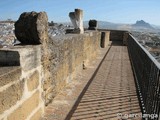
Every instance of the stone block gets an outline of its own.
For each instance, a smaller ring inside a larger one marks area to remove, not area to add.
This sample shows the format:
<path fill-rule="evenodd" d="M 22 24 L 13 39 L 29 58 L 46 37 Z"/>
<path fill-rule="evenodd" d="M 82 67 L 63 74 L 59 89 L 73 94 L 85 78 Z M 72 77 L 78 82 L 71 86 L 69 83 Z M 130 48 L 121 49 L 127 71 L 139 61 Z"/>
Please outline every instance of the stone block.
<path fill-rule="evenodd" d="M 20 63 L 23 71 L 26 72 L 31 70 L 35 68 L 36 68 L 36 67 L 41 65 L 41 47 L 40 45 L 32 46 L 28 45 L 30 46 L 24 48 L 20 50 L 19 49 L 20 57 Z"/>
<path fill-rule="evenodd" d="M 37 107 L 38 107 L 39 103 L 39 91 L 36 92 L 28 99 L 20 106 L 12 113 L 11 114 L 8 118 L 8 120 L 24 120 L 28 117 L 26 116 L 29 116 L 33 110 Z"/>
<path fill-rule="evenodd" d="M 10 108 L 12 106 L 16 104 L 16 102 L 20 100 L 22 96 L 24 88 L 24 81 L 20 81 L 20 82 L 11 86 L 5 90 L 1 92 L 0 93 L 0 113 L 1 113 L 6 110 Z"/>
<path fill-rule="evenodd" d="M 39 75 L 38 71 L 35 71 L 30 77 L 27 81 L 27 86 L 29 91 L 33 91 L 34 90 L 38 87 L 39 83 Z"/>
<path fill-rule="evenodd" d="M 54 86 L 50 86 L 45 93 L 45 103 L 46 107 L 50 102 L 51 104 L 51 102 L 56 95 L 57 95 L 56 88 Z"/>
<path fill-rule="evenodd" d="M 100 45 L 102 48 L 106 48 L 110 43 L 109 40 L 110 42 L 110 32 L 108 31 L 103 31 L 105 32 L 101 32 L 101 41 Z"/>
<path fill-rule="evenodd" d="M 92 30 L 97 30 L 97 26 L 98 26 L 97 20 L 90 20 L 88 24 L 89 24 L 89 28 L 87 29 Z"/>
<path fill-rule="evenodd" d="M 75 9 L 75 11 L 74 12 L 70 12 L 69 15 L 70 18 L 73 25 L 74 29 L 73 31 L 69 31 L 73 33 L 78 33 L 83 34 L 84 33 L 83 22 L 83 10 L 79 9 Z M 67 32 L 69 32 L 68 30 Z"/>
<path fill-rule="evenodd" d="M 45 56 L 42 61 L 43 69 L 44 72 L 43 89 L 44 90 L 43 95 L 46 102 L 45 101 L 46 106 L 51 101 L 50 98 L 54 98 L 51 96 L 54 96 L 62 90 L 67 84 L 73 80 L 77 73 L 81 73 L 79 71 L 83 69 L 83 64 L 84 62 L 86 66 L 87 64 L 85 63 L 89 63 L 96 55 L 96 50 L 97 52 L 100 46 L 100 32 L 96 31 L 89 31 L 88 33 L 80 34 L 68 34 L 64 36 L 60 37 L 54 37 L 54 39 L 50 39 L 53 41 L 48 44 L 47 45 L 49 49 L 48 52 L 46 52 Z"/>
<path fill-rule="evenodd" d="M 19 67 L 2 67 L 1 66 L 0 71 L 2 74 L 0 74 L 0 87 L 1 87 L 8 84 L 9 83 L 19 80 L 21 76 L 21 68 Z"/>
<path fill-rule="evenodd" d="M 21 14 L 18 20 L 17 22 L 16 20 L 15 27 L 15 34 L 18 40 L 23 44 L 39 44 L 43 42 L 44 40 L 48 40 L 48 18 L 46 12 L 38 12 L 40 13 L 32 12 L 25 12 Z"/>
<path fill-rule="evenodd" d="M 40 119 L 42 115 L 42 109 L 39 109 L 31 118 L 30 120 L 40 120 Z"/>

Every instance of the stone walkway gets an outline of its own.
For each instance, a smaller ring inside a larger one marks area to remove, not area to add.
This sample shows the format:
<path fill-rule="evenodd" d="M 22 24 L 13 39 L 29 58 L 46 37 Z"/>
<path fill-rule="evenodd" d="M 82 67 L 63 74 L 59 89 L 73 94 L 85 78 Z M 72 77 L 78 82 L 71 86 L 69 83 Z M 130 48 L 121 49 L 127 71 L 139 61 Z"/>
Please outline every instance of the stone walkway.
<path fill-rule="evenodd" d="M 139 114 L 140 115 L 141 113 L 138 100 L 135 86 L 134 79 L 128 54 L 127 47 L 119 44 L 114 44 L 111 48 L 104 60 L 101 66 L 93 79 L 92 83 L 91 83 L 81 99 L 79 103 L 75 107 L 73 112 L 69 115 L 67 119 L 76 120 L 115 120 L 122 119 L 121 115 L 122 117 L 123 115 L 123 119 L 136 119 L 134 120 L 142 119 L 139 117 L 134 118 L 132 115 L 136 114 L 135 115 Z M 130 115 L 130 118 L 126 116 L 126 115 Z"/>
<path fill-rule="evenodd" d="M 134 79 L 128 54 L 127 47 L 122 45 L 119 43 L 115 43 L 111 47 L 99 68 L 97 70 L 93 69 L 97 63 L 95 61 L 95 65 L 88 67 L 86 71 L 83 71 L 83 76 L 79 77 L 81 82 L 73 82 L 69 87 L 65 89 L 54 99 L 52 104 L 46 109 L 44 118 L 41 120 L 99 120 L 141 120 L 141 118 L 137 116 L 141 114 L 135 86 Z M 99 61 L 103 59 L 102 55 L 99 56 L 102 56 L 97 59 Z M 96 71 L 93 76 L 92 77 L 93 71 Z M 134 118 L 133 115 L 138 115 Z M 103 53 L 104 55 L 104 50 Z"/>

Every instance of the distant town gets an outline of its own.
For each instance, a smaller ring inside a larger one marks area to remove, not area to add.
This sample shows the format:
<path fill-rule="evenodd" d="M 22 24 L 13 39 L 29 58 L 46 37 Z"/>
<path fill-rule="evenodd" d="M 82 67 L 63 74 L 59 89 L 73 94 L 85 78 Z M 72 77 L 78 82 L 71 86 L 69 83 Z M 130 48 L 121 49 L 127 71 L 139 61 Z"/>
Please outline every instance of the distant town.
<path fill-rule="evenodd" d="M 130 31 L 132 35 L 136 38 L 139 43 L 143 46 L 150 52 L 152 56 L 156 58 L 159 63 L 160 61 L 160 28 L 156 26 L 156 27 L 149 24 L 142 20 L 138 21 L 133 25 L 123 24 L 116 24 L 108 22 L 99 21 L 99 28 L 125 30 Z M 15 45 L 20 43 L 16 38 L 14 32 L 14 24 L 15 22 L 10 19 L 9 19 L 5 21 L 0 21 L 0 48 L 5 47 L 11 47 Z M 57 35 L 64 35 L 66 30 L 66 29 L 70 27 L 70 24 L 68 23 L 55 23 L 52 21 L 50 22 L 49 23 L 49 27 L 48 32 L 50 37 L 53 37 Z M 85 21 L 84 24 L 85 27 L 87 27 L 87 21 Z"/>
<path fill-rule="evenodd" d="M 13 44 L 16 39 L 14 32 L 14 22 L 9 20 L 5 21 L 1 21 L 0 24 L 0 48 L 3 47 L 4 47 L 8 46 L 13 45 Z"/>
<path fill-rule="evenodd" d="M 159 61 L 160 63 L 160 33 L 145 32 L 140 32 L 132 31 L 132 34 L 139 42 L 143 46 L 150 52 L 152 56 L 156 58 L 158 62 Z"/>
<path fill-rule="evenodd" d="M 0 48 L 5 47 L 11 47 L 15 45 L 20 43 L 15 36 L 14 30 L 15 30 L 14 22 L 15 24 L 15 22 L 9 19 L 9 20 L 4 21 L 0 21 Z M 71 26 L 55 23 L 52 21 L 47 24 L 49 24 L 49 28 L 48 31 L 49 37 L 53 37 L 57 35 L 64 35 L 67 28 L 68 28 Z"/>

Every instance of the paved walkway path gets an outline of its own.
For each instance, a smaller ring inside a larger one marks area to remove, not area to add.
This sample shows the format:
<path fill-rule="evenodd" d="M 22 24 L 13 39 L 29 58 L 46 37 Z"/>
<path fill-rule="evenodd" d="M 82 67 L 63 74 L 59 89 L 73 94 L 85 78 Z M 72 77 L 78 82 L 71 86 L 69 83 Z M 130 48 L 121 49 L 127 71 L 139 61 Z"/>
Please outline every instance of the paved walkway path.
<path fill-rule="evenodd" d="M 75 108 L 75 109 L 68 119 L 75 120 L 117 120 L 122 118 L 120 117 L 118 119 L 117 114 L 120 116 L 123 115 L 127 115 L 140 114 L 140 109 L 136 91 L 133 74 L 132 72 L 131 65 L 128 54 L 127 47 L 120 44 L 114 44 L 110 49 L 102 64 L 99 69 L 88 88 Z M 127 120 L 132 119 L 133 119 L 137 120 L 141 118 L 135 117 L 137 118 L 130 117 L 132 118 L 127 118 Z"/>

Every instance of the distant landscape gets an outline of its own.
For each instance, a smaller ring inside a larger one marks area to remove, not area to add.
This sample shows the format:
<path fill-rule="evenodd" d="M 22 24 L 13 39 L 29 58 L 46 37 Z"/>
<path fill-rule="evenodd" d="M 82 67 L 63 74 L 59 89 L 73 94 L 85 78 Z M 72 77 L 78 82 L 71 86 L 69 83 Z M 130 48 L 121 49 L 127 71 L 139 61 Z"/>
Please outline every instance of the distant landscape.
<path fill-rule="evenodd" d="M 136 20 L 138 21 L 134 21 L 136 22 L 132 24 L 121 24 L 109 22 L 103 21 L 98 21 L 98 28 L 101 29 L 109 29 L 120 30 L 135 31 L 145 31 L 149 32 L 147 31 L 152 32 L 160 32 L 160 26 L 156 25 L 151 25 L 151 24 L 146 22 L 143 20 Z M 85 27 L 88 27 L 88 21 L 85 21 L 84 24 Z"/>
<path fill-rule="evenodd" d="M 160 62 L 160 26 L 156 25 L 151 25 L 151 24 L 146 22 L 143 20 L 138 20 L 134 22 L 136 23 L 130 24 L 121 24 L 104 21 L 98 21 L 98 29 L 102 29 L 121 30 L 125 30 L 130 32 L 145 48 Z M 19 42 L 16 38 L 14 34 L 14 22 L 16 22 L 9 19 L 5 21 L 0 21 L 0 47 L 4 47 L 11 46 L 17 44 L 19 44 Z M 48 32 L 50 37 L 53 37 L 59 35 L 63 35 L 65 34 L 65 30 L 69 28 L 72 28 L 72 24 L 70 22 L 60 23 L 55 23 L 52 21 L 50 22 L 49 23 L 49 27 Z M 84 21 L 84 28 L 88 28 L 88 21 Z"/>
<path fill-rule="evenodd" d="M 143 20 L 139 20 L 137 21 L 133 24 L 120 24 L 108 22 L 102 21 L 98 21 L 98 28 L 101 29 L 106 29 L 121 30 L 125 30 L 130 32 L 139 42 L 143 46 L 151 53 L 153 57 L 155 57 L 160 63 L 160 26 L 156 25 L 151 25 L 151 24 L 146 22 Z M 86 22 L 88 21 L 84 22 L 84 25 L 87 29 L 87 26 L 88 22 Z"/>

